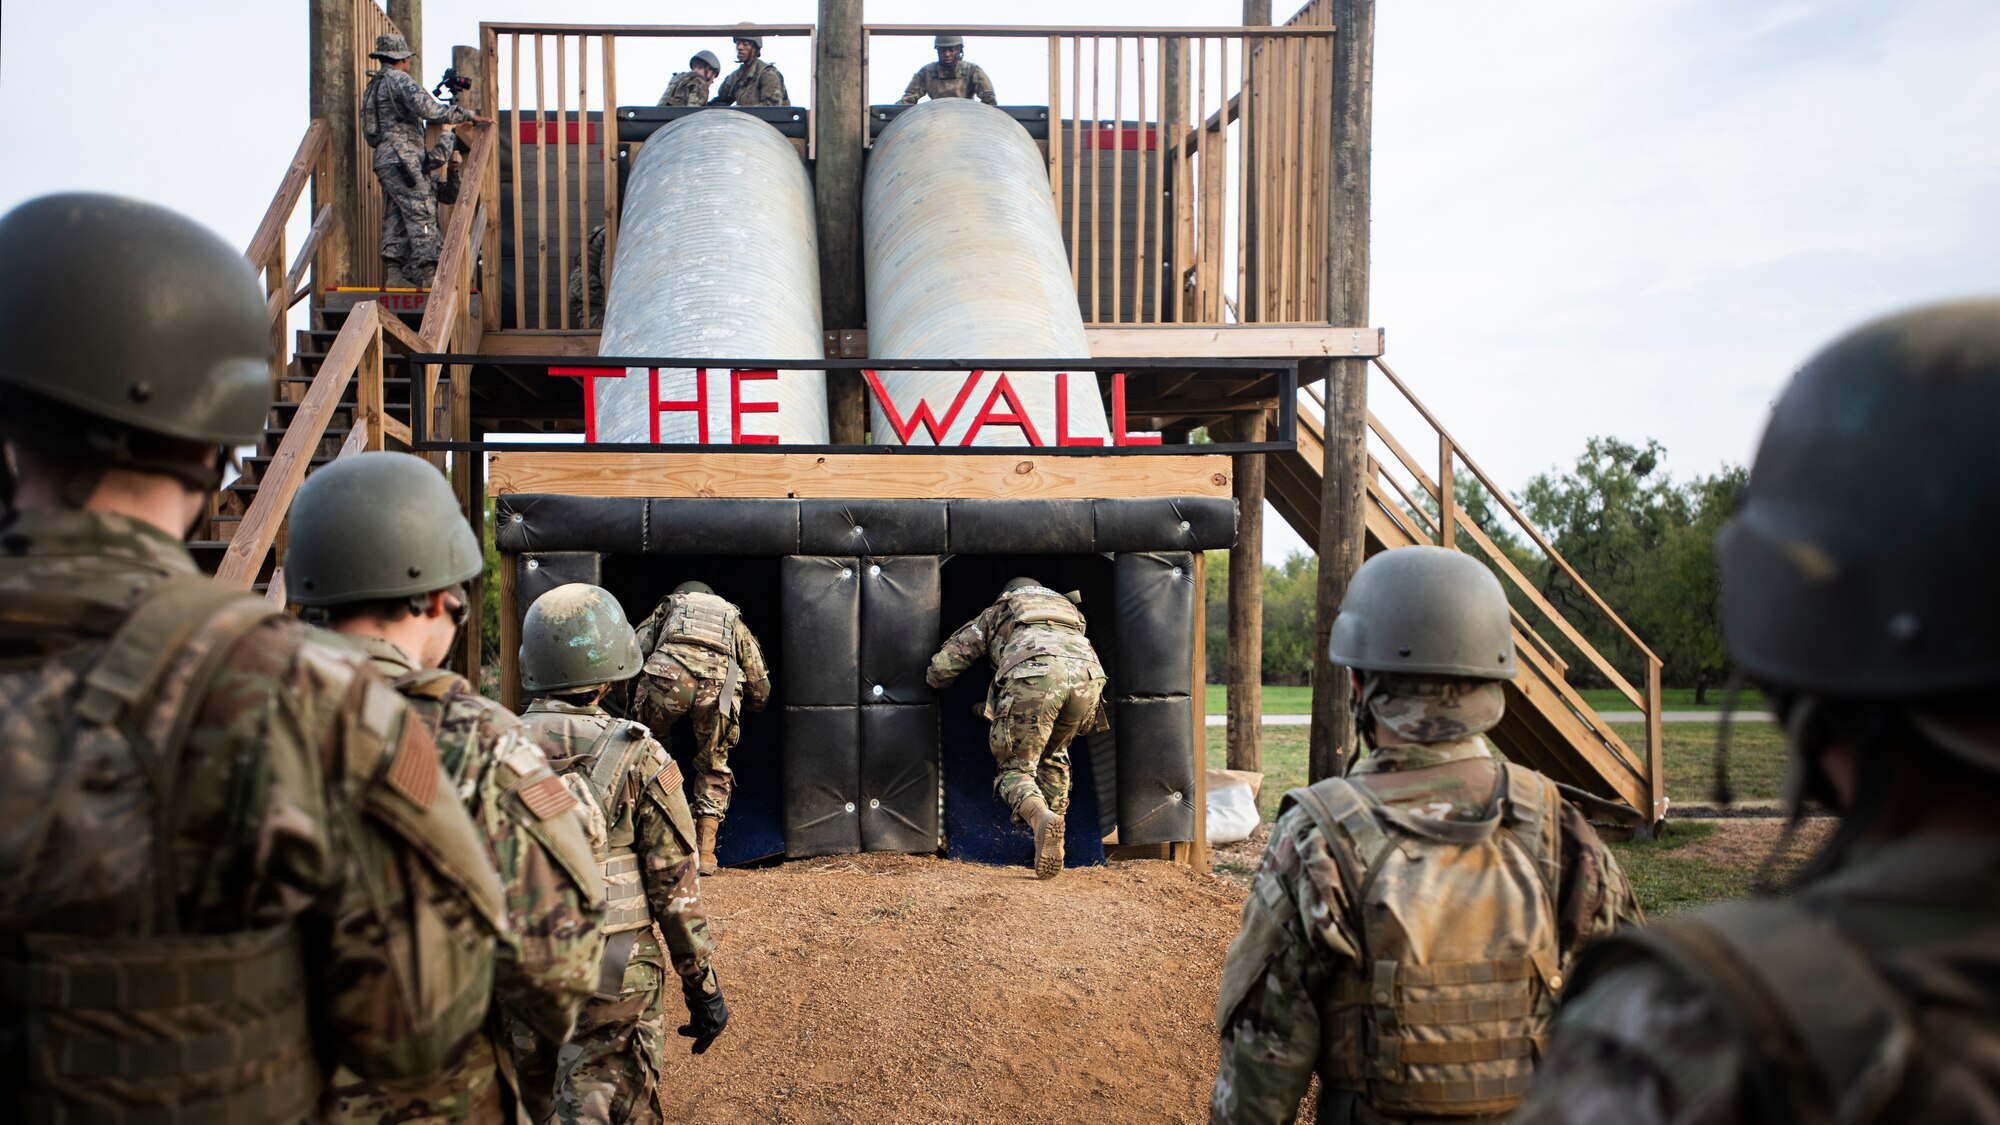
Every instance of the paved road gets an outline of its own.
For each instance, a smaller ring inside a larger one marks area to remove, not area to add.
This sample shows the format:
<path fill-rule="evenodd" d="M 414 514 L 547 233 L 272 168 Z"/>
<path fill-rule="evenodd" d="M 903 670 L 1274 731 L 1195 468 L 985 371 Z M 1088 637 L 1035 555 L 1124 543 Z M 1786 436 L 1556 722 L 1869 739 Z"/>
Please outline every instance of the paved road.
<path fill-rule="evenodd" d="M 1719 711 L 1669 711 L 1662 714 L 1662 723 L 1712 723 L 1721 721 L 1723 713 Z M 1266 714 L 1261 718 L 1265 726 L 1309 726 L 1310 716 L 1301 714 Z M 1634 710 L 1633 711 L 1600 712 L 1600 717 L 1609 722 L 1643 722 L 1643 714 Z M 1739 712 L 1733 717 L 1736 722 L 1773 722 L 1776 718 L 1767 712 Z M 1207 727 L 1226 727 L 1226 715 L 1210 714 L 1205 717 Z"/>

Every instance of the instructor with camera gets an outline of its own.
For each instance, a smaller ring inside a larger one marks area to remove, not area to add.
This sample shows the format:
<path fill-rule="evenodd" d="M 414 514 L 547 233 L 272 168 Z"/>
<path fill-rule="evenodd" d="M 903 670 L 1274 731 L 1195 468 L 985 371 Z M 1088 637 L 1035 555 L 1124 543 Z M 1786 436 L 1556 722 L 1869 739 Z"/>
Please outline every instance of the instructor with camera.
<path fill-rule="evenodd" d="M 370 57 L 384 63 L 372 76 L 361 98 L 360 127 L 364 138 L 374 151 L 372 165 L 383 195 L 381 254 L 384 265 L 383 287 L 431 287 L 444 240 L 438 219 L 439 186 L 430 174 L 433 169 L 448 166 L 456 145 L 456 136 L 447 132 L 437 145 L 426 151 L 424 137 L 427 122 L 490 125 L 493 119 L 476 115 L 455 104 L 446 104 L 425 91 L 409 72 L 412 52 L 400 32 L 379 34 Z"/>

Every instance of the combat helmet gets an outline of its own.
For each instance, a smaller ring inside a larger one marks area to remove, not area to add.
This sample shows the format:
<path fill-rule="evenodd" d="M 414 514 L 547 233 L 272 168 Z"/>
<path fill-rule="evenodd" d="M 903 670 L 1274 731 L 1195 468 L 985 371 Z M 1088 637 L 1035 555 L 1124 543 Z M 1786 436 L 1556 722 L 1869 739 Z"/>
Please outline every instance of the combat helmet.
<path fill-rule="evenodd" d="M 704 64 L 717 73 L 722 69 L 719 58 L 712 51 L 703 50 L 690 57 L 689 64 L 691 68 L 698 64 Z"/>
<path fill-rule="evenodd" d="M 373 50 L 369 54 L 370 58 L 394 62 L 412 57 L 415 53 L 410 48 L 403 34 L 394 31 L 377 34 Z"/>
<path fill-rule="evenodd" d="M 761 34 L 756 30 L 756 25 L 748 22 L 744 22 L 737 25 L 731 42 L 749 42 L 761 52 L 763 41 Z"/>
<path fill-rule="evenodd" d="M 1367 560 L 1353 577 L 1330 631 L 1329 657 L 1334 663 L 1356 670 L 1400 675 L 1505 680 L 1514 678 L 1516 666 L 1509 606 L 1498 581 L 1484 566 L 1463 553 L 1443 547 L 1415 546 L 1387 550 Z"/>
<path fill-rule="evenodd" d="M 483 571 L 483 557 L 479 540 L 463 517 L 450 484 L 437 469 L 419 457 L 398 452 L 370 452 L 341 458 L 312 474 L 297 494 L 291 510 L 284 568 L 287 599 L 304 607 L 323 607 L 420 595 L 465 583 Z"/>
<path fill-rule="evenodd" d="M 1990 520 L 2000 508 L 2000 448 L 1989 431 L 2000 414 L 2000 299 L 1933 305 L 1872 322 L 1844 335 L 1808 361 L 1781 395 L 1760 441 L 1739 508 L 1717 539 L 1723 633 L 1730 656 L 1751 679 L 1780 692 L 1896 704 L 1930 740 L 1977 765 L 2000 769 L 2000 741 L 1980 708 L 1938 705 L 1939 698 L 1965 700 L 2000 689 L 2000 593 L 1991 563 L 2000 539 Z"/>
<path fill-rule="evenodd" d="M 0 218 L 0 383 L 9 438 L 67 441 L 74 435 L 49 429 L 84 425 L 89 432 L 76 436 L 109 462 L 187 476 L 188 466 L 149 463 L 126 448 L 133 432 L 213 447 L 251 444 L 261 436 L 270 399 L 269 331 L 262 288 L 240 251 L 185 215 L 148 203 L 104 194 L 66 193 L 31 199 Z"/>
<path fill-rule="evenodd" d="M 640 673 L 643 663 L 633 629 L 617 599 L 603 588 L 583 583 L 569 583 L 544 592 L 529 609 L 523 623 L 519 660 L 523 688 L 533 692 L 557 692 L 629 680 Z"/>
<path fill-rule="evenodd" d="M 1027 576 L 1017 576 L 1007 580 L 1003 585 L 1002 594 L 1011 593 L 1016 590 L 1029 587 L 1042 587 L 1043 583 L 1038 579 Z"/>
<path fill-rule="evenodd" d="M 964 48 L 963 36 L 955 35 L 939 35 L 934 38 L 934 51 L 952 47 Z"/>
<path fill-rule="evenodd" d="M 674 588 L 673 593 L 678 594 L 692 593 L 714 595 L 714 590 L 707 583 L 697 580 L 689 580 L 680 583 Z"/>

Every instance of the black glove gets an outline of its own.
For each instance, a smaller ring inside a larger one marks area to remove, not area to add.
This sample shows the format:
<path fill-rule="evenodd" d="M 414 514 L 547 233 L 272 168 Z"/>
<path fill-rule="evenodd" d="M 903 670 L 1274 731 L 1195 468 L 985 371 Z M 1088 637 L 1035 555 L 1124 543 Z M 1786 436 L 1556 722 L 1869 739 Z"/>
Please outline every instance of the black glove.
<path fill-rule="evenodd" d="M 689 1012 L 689 1022 L 678 1028 L 677 1035 L 693 1039 L 692 1053 L 698 1055 L 704 1053 L 727 1026 L 729 1015 L 728 1007 L 720 991 L 718 982 L 716 991 L 712 996 L 695 989 L 683 988 L 684 999 Z"/>

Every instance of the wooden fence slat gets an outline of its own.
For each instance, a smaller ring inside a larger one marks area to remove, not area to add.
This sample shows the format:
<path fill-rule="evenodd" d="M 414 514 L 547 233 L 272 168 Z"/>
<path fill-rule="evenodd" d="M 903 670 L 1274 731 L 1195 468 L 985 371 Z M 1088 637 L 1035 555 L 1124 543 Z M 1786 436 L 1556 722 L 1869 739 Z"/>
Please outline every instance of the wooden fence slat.
<path fill-rule="evenodd" d="M 1135 264 L 1133 275 L 1134 293 L 1131 319 L 1135 324 L 1145 321 L 1145 301 L 1147 288 L 1149 256 L 1146 237 L 1149 200 L 1147 179 L 1148 149 L 1147 145 L 1148 129 L 1145 37 L 1135 39 L 1136 91 L 1135 121 L 1138 131 L 1138 155 L 1136 159 Z"/>
<path fill-rule="evenodd" d="M 1157 258 L 1153 268 L 1152 323 L 1161 323 L 1165 320 L 1164 303 L 1167 287 L 1165 275 L 1167 265 L 1171 259 L 1166 236 L 1166 202 L 1170 195 L 1167 178 L 1168 167 L 1166 155 L 1172 129 L 1171 113 L 1167 98 L 1169 61 L 1165 35 L 1156 38 L 1159 59 L 1154 146 L 1155 184 L 1154 193 L 1154 242 Z"/>
<path fill-rule="evenodd" d="M 549 325 L 547 310 L 548 290 L 547 157 L 548 151 L 547 136 L 549 124 L 544 96 L 545 84 L 543 36 L 538 34 L 535 39 L 535 70 L 536 104 L 534 147 L 536 158 L 536 208 L 537 212 L 536 239 L 536 287 L 537 315 L 532 328 L 545 330 Z"/>
<path fill-rule="evenodd" d="M 1239 84 L 1239 111 L 1237 199 L 1237 272 L 1236 287 L 1239 323 L 1251 321 L 1254 302 L 1248 286 L 1250 278 L 1248 260 L 1251 209 L 1249 191 L 1252 156 L 1251 136 L 1254 113 L 1251 60 L 1252 56 L 1252 37 L 1246 34 L 1240 41 L 1241 57 Z"/>
<path fill-rule="evenodd" d="M 514 134 L 509 140 L 512 152 L 511 181 L 513 229 L 514 287 L 514 328 L 527 328 L 525 271 L 526 251 L 524 236 L 523 189 L 525 174 L 523 159 L 528 149 L 522 140 L 521 60 L 520 35 L 509 33 L 508 38 L 511 56 L 510 73 L 511 89 L 510 122 Z M 499 295 L 495 294 L 487 299 L 497 300 Z"/>
<path fill-rule="evenodd" d="M 1085 323 L 1097 323 L 1101 318 L 1103 265 L 1102 242 L 1100 227 L 1102 163 L 1101 128 L 1101 38 L 1092 37 L 1092 106 L 1089 153 L 1091 180 L 1089 239 L 1092 267 L 1090 308 Z"/>
<path fill-rule="evenodd" d="M 1081 289 L 1080 265 L 1082 197 L 1085 151 L 1082 143 L 1083 131 L 1081 87 L 1082 37 L 1072 39 L 1072 166 L 1075 170 L 1070 187 L 1070 223 L 1071 227 L 1070 252 L 1073 287 Z"/>
<path fill-rule="evenodd" d="M 1113 306 L 1111 319 L 1114 324 L 1122 321 L 1124 303 L 1122 259 L 1123 255 L 1122 228 L 1123 209 L 1122 198 L 1124 160 L 1122 102 L 1124 65 L 1123 60 L 1123 38 L 1115 38 L 1114 43 L 1113 154 L 1111 245 L 1110 251 Z"/>
<path fill-rule="evenodd" d="M 616 168 L 617 136 L 616 110 L 618 105 L 617 96 L 615 56 L 615 37 L 607 35 L 602 38 L 601 63 L 604 107 L 600 120 L 600 134 L 603 186 L 603 223 L 606 233 L 603 264 L 600 269 L 600 299 L 608 300 L 619 215 L 618 177 Z"/>
<path fill-rule="evenodd" d="M 569 267 L 568 232 L 569 196 L 567 127 L 569 123 L 567 105 L 567 68 L 568 36 L 559 34 L 556 38 L 556 125 L 553 146 L 555 154 L 556 204 L 556 255 L 552 279 L 558 326 L 565 331 L 571 327 L 565 289 L 566 273 Z M 545 135 L 542 139 L 545 147 L 551 144 Z"/>
<path fill-rule="evenodd" d="M 578 81 L 576 163 L 577 196 L 576 209 L 578 248 L 576 263 L 587 274 L 588 268 L 590 214 L 588 172 L 589 165 L 587 71 L 589 36 L 578 36 L 577 77 Z M 572 327 L 587 328 L 590 322 L 591 298 L 586 284 L 581 309 L 582 320 Z M 567 309 L 567 278 L 570 261 L 566 256 L 564 298 Z M 607 118 L 601 123 L 607 125 L 611 122 Z"/>

